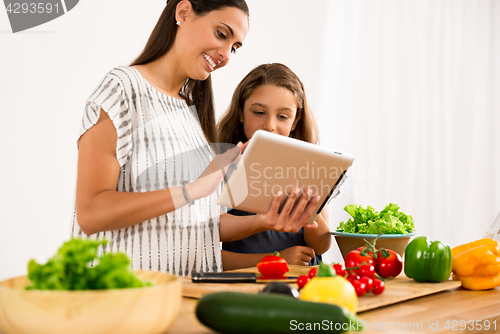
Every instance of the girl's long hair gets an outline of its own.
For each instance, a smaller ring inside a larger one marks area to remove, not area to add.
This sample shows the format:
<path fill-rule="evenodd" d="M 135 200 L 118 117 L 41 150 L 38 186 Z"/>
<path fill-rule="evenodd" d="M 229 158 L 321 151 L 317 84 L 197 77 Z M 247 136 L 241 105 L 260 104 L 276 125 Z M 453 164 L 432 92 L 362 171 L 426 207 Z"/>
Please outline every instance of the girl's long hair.
<path fill-rule="evenodd" d="M 177 29 L 175 14 L 178 3 L 183 0 L 168 0 L 166 5 L 141 54 L 134 60 L 130 66 L 147 64 L 158 59 L 167 53 L 171 48 L 175 40 Z M 204 133 L 208 141 L 214 143 L 218 141 L 217 136 L 211 78 L 210 76 L 204 81 L 189 79 L 187 80 L 179 93 L 185 100 L 188 105 L 195 105 L 199 120 Z M 249 17 L 249 10 L 245 0 L 189 0 L 196 15 L 201 16 L 207 14 L 212 11 L 221 9 L 227 7 L 234 7 L 240 9 Z"/>
<path fill-rule="evenodd" d="M 217 128 L 218 138 L 221 143 L 229 143 L 236 144 L 240 141 L 245 142 L 248 140 L 244 133 L 243 124 L 240 120 L 243 112 L 244 103 L 256 88 L 264 85 L 269 84 L 288 89 L 295 95 L 297 107 L 295 129 L 290 133 L 290 137 L 312 143 L 317 144 L 319 140 L 317 125 L 307 102 L 304 86 L 296 74 L 286 66 L 280 63 L 271 63 L 258 66 L 248 73 L 237 86 L 233 94 L 229 108 L 219 121 Z"/>

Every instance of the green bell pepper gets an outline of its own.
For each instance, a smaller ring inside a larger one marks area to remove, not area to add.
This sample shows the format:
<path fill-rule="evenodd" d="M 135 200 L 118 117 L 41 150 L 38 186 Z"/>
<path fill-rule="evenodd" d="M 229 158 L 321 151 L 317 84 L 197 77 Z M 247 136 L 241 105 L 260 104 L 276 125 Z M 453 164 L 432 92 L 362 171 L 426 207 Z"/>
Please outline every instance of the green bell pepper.
<path fill-rule="evenodd" d="M 442 282 L 449 279 L 452 271 L 452 255 L 451 250 L 448 244 L 443 242 L 437 241 L 432 242 L 426 237 L 422 236 L 416 238 L 409 243 L 405 250 L 404 271 L 407 277 L 412 278 L 418 282 Z"/>

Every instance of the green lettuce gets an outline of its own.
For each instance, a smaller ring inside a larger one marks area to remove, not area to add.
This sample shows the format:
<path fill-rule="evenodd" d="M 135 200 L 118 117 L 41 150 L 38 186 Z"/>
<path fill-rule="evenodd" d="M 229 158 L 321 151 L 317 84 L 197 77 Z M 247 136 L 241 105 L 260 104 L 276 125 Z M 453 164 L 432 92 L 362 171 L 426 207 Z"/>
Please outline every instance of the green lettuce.
<path fill-rule="evenodd" d="M 412 216 L 399 211 L 400 208 L 397 204 L 389 203 L 382 211 L 378 212 L 371 206 L 367 206 L 365 210 L 360 204 L 359 206 L 354 204 L 345 206 L 344 210 L 352 217 L 345 222 L 340 222 L 337 232 L 365 234 L 404 234 L 414 232 L 414 222 Z"/>
<path fill-rule="evenodd" d="M 152 286 L 151 282 L 144 282 L 137 277 L 135 273 L 130 267 L 130 261 L 127 255 L 123 253 L 114 253 L 108 252 L 98 259 L 98 247 L 107 245 L 106 239 L 101 241 L 88 239 L 74 238 L 64 243 L 59 249 L 58 252 L 43 265 L 39 264 L 33 259 L 28 263 L 28 278 L 31 284 L 25 289 L 30 290 L 36 289 L 41 290 L 76 290 L 133 288 L 147 286 Z"/>

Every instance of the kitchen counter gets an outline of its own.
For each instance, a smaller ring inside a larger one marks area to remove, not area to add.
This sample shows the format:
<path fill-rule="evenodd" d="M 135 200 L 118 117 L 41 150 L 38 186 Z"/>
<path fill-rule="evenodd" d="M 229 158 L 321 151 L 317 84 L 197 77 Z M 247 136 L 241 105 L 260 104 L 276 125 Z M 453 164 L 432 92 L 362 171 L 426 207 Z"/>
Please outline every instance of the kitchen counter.
<path fill-rule="evenodd" d="M 364 333 L 370 334 L 381 333 L 475 333 L 500 333 L 500 288 L 484 291 L 470 291 L 457 286 L 443 291 L 372 309 L 358 313 L 358 317 L 365 325 Z M 198 299 L 183 297 L 179 314 L 172 326 L 165 334 L 214 334 L 215 332 L 201 324 L 196 318 L 195 311 Z M 383 294 L 378 296 L 369 294 L 360 298 L 360 305 L 372 298 L 377 301 L 385 294 L 389 297 L 396 286 L 388 283 Z M 234 284 L 217 284 L 219 290 L 237 290 Z M 255 271 L 255 268 L 248 268 L 239 271 Z M 254 283 L 253 287 L 259 286 L 263 288 L 263 284 Z M 299 270 L 309 270 L 306 266 Z M 409 280 L 405 276 L 400 280 Z M 298 273 L 291 270 L 295 276 Z"/>
<path fill-rule="evenodd" d="M 365 323 L 365 333 L 383 333 L 391 331 L 397 333 L 500 333 L 500 288 L 486 291 L 470 291 L 460 288 L 456 288 L 368 311 L 358 313 L 359 318 Z M 194 313 L 198 299 L 183 298 L 180 314 L 178 318 L 167 333 L 178 334 L 214 334 L 211 330 L 199 323 Z M 469 328 L 462 331 L 460 321 L 465 321 Z M 490 330 L 484 330 L 489 321 Z"/>
<path fill-rule="evenodd" d="M 484 291 L 470 291 L 457 286 L 443 291 L 377 308 L 358 313 L 358 317 L 362 320 L 365 326 L 363 333 L 385 333 L 389 332 L 402 333 L 500 333 L 500 288 Z M 197 321 L 195 311 L 198 299 L 184 297 L 178 318 L 167 333 L 178 334 L 208 334 L 214 332 Z M 304 274 L 310 269 L 306 267 L 291 266 L 289 274 L 294 275 Z M 371 294 L 361 297 L 360 301 L 364 298 L 379 298 L 386 294 L 386 299 L 391 293 L 391 283 L 387 283 L 386 290 L 382 295 L 376 296 Z M 226 284 L 217 284 L 219 290 L 237 290 L 236 285 Z M 239 272 L 256 272 L 256 268 L 238 269 Z M 415 292 L 415 284 L 410 286 Z M 403 279 L 409 281 L 404 275 Z M 446 284 L 454 284 L 453 281 Z M 417 290 L 421 288 L 417 285 Z M 489 331 L 485 328 L 489 326 Z M 415 282 L 410 283 L 421 284 Z"/>

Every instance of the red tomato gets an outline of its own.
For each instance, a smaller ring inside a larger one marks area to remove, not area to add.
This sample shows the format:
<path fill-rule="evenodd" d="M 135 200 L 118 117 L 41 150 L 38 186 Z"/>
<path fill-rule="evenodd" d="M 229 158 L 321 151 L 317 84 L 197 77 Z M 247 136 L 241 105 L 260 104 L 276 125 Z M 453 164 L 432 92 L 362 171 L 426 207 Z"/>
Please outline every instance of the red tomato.
<path fill-rule="evenodd" d="M 401 272 L 403 268 L 403 265 L 400 254 L 388 249 L 380 252 L 377 257 L 375 266 L 375 270 L 378 275 L 383 278 L 394 277 L 398 276 Z M 388 255 L 385 258 L 384 255 Z"/>
<path fill-rule="evenodd" d="M 273 255 L 269 255 L 262 258 L 260 262 L 265 262 L 280 261 L 284 259 L 278 255 L 280 254 L 279 253 L 275 252 Z"/>
<path fill-rule="evenodd" d="M 308 275 L 309 278 L 312 278 L 316 276 L 317 272 L 317 267 L 314 267 L 310 269 Z"/>
<path fill-rule="evenodd" d="M 365 283 L 366 287 L 366 291 L 367 293 L 373 290 L 374 281 L 372 277 L 366 276 L 361 276 L 360 281 L 364 283 Z"/>
<path fill-rule="evenodd" d="M 357 250 L 353 250 L 348 253 L 345 259 L 345 265 L 346 269 L 348 268 L 352 268 L 360 266 L 364 261 L 365 263 L 371 265 L 375 265 L 375 263 L 374 259 L 370 255 L 364 256 Z"/>
<path fill-rule="evenodd" d="M 300 289 L 301 289 L 309 282 L 311 278 L 309 276 L 305 275 L 300 275 L 297 279 L 297 284 L 299 288 Z"/>
<path fill-rule="evenodd" d="M 368 250 L 366 247 L 362 246 L 360 248 L 359 246 L 356 250 L 360 252 L 360 253 L 364 251 L 362 250 L 366 250 L 366 254 L 371 257 L 374 258 L 373 252 L 369 251 Z M 377 250 L 375 247 L 375 252 L 377 252 Z"/>
<path fill-rule="evenodd" d="M 373 281 L 373 288 L 372 290 L 373 294 L 377 295 L 382 293 L 384 291 L 385 287 L 385 283 L 382 281 L 376 278 L 374 278 Z"/>
<path fill-rule="evenodd" d="M 273 278 L 277 278 L 284 277 L 285 273 L 289 271 L 288 265 L 285 259 L 279 256 L 278 257 L 279 253 L 275 253 L 275 255 L 265 256 L 257 265 L 258 270 L 263 276 Z"/>
<path fill-rule="evenodd" d="M 345 266 L 341 263 L 337 263 L 332 266 L 335 271 L 337 275 L 344 277 L 346 276 L 346 271 Z"/>
<path fill-rule="evenodd" d="M 366 284 L 364 283 L 360 280 L 354 280 L 352 281 L 351 282 L 352 286 L 353 286 L 358 297 L 360 297 L 364 295 L 366 291 Z"/>

